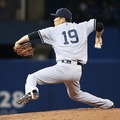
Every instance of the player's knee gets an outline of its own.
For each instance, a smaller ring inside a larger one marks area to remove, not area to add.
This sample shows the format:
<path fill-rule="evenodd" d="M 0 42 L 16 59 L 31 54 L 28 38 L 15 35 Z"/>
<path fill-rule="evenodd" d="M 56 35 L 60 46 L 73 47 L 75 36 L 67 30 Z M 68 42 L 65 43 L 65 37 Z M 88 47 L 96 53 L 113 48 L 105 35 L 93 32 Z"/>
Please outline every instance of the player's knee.
<path fill-rule="evenodd" d="M 32 78 L 32 75 L 30 73 L 27 77 L 27 80 Z"/>
<path fill-rule="evenodd" d="M 29 74 L 27 77 L 26 82 L 29 81 L 31 81 L 35 79 L 33 75 L 34 74 Z"/>
<path fill-rule="evenodd" d="M 81 97 L 82 93 L 81 95 L 82 91 L 81 90 L 80 91 L 76 93 L 77 92 L 71 93 L 73 94 L 68 93 L 68 95 L 72 100 L 79 101 L 80 100 L 82 96 Z"/>
<path fill-rule="evenodd" d="M 37 85 L 37 80 L 34 76 L 33 74 L 29 74 L 27 77 L 26 81 L 26 85 Z"/>

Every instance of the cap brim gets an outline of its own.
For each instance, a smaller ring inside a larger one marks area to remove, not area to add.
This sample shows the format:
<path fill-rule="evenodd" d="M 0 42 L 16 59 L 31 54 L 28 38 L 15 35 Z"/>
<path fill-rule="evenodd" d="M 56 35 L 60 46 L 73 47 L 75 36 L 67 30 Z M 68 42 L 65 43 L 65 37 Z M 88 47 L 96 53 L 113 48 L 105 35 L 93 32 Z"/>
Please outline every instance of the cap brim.
<path fill-rule="evenodd" d="M 58 16 L 56 14 L 52 13 L 49 15 L 54 16 Z"/>

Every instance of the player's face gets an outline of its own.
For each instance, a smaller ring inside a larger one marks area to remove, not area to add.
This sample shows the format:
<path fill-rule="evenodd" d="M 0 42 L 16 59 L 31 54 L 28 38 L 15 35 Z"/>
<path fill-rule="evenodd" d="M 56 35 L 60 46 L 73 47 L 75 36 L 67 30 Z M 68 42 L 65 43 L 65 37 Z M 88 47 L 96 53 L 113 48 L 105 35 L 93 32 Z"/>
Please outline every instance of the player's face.
<path fill-rule="evenodd" d="M 63 18 L 59 17 L 56 17 L 54 20 L 54 25 L 56 26 L 63 23 L 64 22 Z"/>

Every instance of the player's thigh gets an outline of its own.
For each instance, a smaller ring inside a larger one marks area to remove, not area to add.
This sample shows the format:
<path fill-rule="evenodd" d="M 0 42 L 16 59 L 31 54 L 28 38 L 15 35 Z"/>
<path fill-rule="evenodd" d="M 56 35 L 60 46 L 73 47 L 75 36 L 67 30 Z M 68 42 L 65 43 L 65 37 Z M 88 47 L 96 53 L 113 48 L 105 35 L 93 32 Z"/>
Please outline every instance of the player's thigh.
<path fill-rule="evenodd" d="M 51 84 L 58 83 L 62 82 L 63 73 L 60 71 L 57 65 L 53 65 L 55 66 L 45 68 L 38 71 L 32 74 L 36 79 L 37 77 L 38 84 Z"/>

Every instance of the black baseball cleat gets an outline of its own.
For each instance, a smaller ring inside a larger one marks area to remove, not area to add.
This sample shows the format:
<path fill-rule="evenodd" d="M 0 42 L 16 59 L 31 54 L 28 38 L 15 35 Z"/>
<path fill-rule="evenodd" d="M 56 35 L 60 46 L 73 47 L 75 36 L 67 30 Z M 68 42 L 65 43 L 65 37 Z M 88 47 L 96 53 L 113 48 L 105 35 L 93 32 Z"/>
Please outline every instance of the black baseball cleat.
<path fill-rule="evenodd" d="M 23 96 L 18 100 L 18 104 L 27 104 L 29 101 L 33 100 L 37 100 L 39 98 L 39 94 L 38 94 L 37 90 L 33 90 L 32 93 L 30 92 Z"/>

